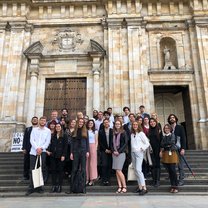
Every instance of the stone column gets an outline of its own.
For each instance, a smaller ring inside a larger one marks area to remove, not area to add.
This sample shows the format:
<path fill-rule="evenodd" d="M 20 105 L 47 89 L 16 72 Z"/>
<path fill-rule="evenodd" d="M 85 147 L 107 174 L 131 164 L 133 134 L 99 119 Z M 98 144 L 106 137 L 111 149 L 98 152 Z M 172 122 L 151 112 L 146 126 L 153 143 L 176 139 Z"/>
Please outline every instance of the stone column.
<path fill-rule="evenodd" d="M 42 56 L 43 46 L 40 42 L 41 41 L 37 41 L 30 46 L 24 51 L 24 55 L 30 60 L 29 68 L 30 78 L 30 86 L 29 93 L 27 119 L 26 124 L 28 125 L 26 126 L 31 125 L 31 119 L 34 115 L 35 117 L 36 109 L 36 102 L 37 84 L 39 72 L 39 63 Z"/>
<path fill-rule="evenodd" d="M 100 110 L 100 69 L 102 53 L 96 52 L 90 52 L 90 56 L 91 56 L 93 60 L 92 63 L 93 80 L 93 109 Z"/>
<path fill-rule="evenodd" d="M 195 143 L 196 149 L 208 149 L 207 137 L 208 137 L 207 133 L 206 110 L 205 94 L 204 89 L 207 89 L 203 85 L 203 78 L 207 78 L 206 77 L 202 72 L 203 71 L 202 66 L 200 63 L 203 59 L 203 56 L 200 56 L 204 53 L 201 50 L 203 49 L 199 47 L 199 43 L 201 42 L 200 37 L 200 31 L 197 31 L 197 26 L 196 26 L 194 21 L 187 21 L 187 25 L 188 25 L 192 56 L 194 71 L 194 77 L 195 81 L 194 85 L 190 91 L 191 93 L 193 90 L 193 98 L 195 98 L 191 100 L 192 109 L 192 113 L 194 128 L 194 132 Z"/>
<path fill-rule="evenodd" d="M 31 119 L 34 115 L 35 117 L 36 102 L 37 84 L 39 72 L 39 58 L 33 58 L 35 59 L 31 59 L 31 62 L 29 68 L 30 76 L 31 80 L 30 81 L 29 98 L 28 106 L 27 121 L 27 126 L 31 124 Z"/>

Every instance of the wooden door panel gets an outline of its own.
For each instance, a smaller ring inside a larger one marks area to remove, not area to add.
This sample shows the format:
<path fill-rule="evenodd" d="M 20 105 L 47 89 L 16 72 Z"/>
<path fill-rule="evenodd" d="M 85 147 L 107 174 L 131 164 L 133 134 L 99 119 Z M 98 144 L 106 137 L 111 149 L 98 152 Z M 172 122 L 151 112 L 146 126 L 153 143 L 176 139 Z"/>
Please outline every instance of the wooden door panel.
<path fill-rule="evenodd" d="M 59 114 L 62 108 L 66 108 L 69 110 L 69 114 L 73 117 L 75 118 L 77 112 L 80 111 L 84 113 L 85 115 L 86 111 L 86 78 L 64 78 L 62 79 L 46 79 L 45 97 L 44 110 L 44 116 L 45 114 L 48 118 L 50 118 L 50 114 L 52 110 L 58 110 Z"/>

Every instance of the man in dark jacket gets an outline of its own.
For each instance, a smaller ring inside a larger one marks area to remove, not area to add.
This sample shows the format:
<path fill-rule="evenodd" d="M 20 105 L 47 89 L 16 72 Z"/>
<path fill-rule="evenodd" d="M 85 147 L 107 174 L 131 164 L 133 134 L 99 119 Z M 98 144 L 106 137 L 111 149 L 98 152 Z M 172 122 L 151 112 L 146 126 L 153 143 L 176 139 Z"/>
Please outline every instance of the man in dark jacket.
<path fill-rule="evenodd" d="M 180 186 L 183 186 L 184 184 L 184 176 L 185 178 L 184 169 L 184 161 L 182 157 L 183 157 L 185 153 L 186 143 L 186 139 L 185 132 L 183 126 L 177 124 L 178 120 L 177 116 L 173 114 L 170 114 L 167 119 L 168 123 L 172 126 L 173 130 L 173 134 L 174 133 L 176 138 L 179 143 L 178 145 L 181 147 L 178 147 L 179 151 L 179 162 L 178 166 L 179 174 L 179 181 L 178 185 Z"/>
<path fill-rule="evenodd" d="M 30 136 L 33 128 L 38 126 L 38 117 L 34 116 L 31 120 L 32 126 L 26 128 L 24 133 L 23 144 L 22 151 L 23 149 L 24 159 L 24 165 L 23 180 L 29 180 L 30 163 L 30 154 L 29 154 L 31 147 L 30 140 Z"/>
<path fill-rule="evenodd" d="M 104 185 L 108 185 L 109 183 L 111 172 L 112 166 L 111 168 L 112 162 L 112 158 L 111 145 L 113 137 L 113 129 L 110 128 L 110 123 L 109 119 L 104 119 L 103 123 L 103 127 L 105 127 L 99 130 L 98 141 L 98 145 L 100 153 L 102 170 L 101 171 L 101 176 L 103 184 Z"/>

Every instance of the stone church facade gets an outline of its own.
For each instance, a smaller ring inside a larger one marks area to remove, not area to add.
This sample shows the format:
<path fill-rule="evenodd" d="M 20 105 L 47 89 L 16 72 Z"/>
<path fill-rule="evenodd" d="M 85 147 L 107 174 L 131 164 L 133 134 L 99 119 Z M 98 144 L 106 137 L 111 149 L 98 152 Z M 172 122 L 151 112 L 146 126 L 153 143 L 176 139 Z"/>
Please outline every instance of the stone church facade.
<path fill-rule="evenodd" d="M 169 113 L 175 113 L 186 129 L 188 148 L 193 149 L 208 149 L 208 0 L 108 0 L 0 0 L 0 151 L 9 151 L 11 144 L 11 139 L 14 132 L 22 132 L 30 122 L 32 115 L 41 116 L 51 108 L 55 108 L 52 103 L 60 103 L 64 94 L 59 97 L 59 92 L 67 89 L 68 99 L 74 96 L 71 106 L 81 103 L 75 110 L 84 109 L 85 113 L 91 116 L 93 109 L 103 110 L 110 106 L 115 113 L 121 113 L 124 106 L 129 106 L 132 112 L 138 112 L 138 108 L 141 104 L 145 105 L 147 112 L 157 112 L 161 123 L 165 124 Z M 76 90 L 81 88 L 77 82 L 84 83 L 82 88 L 84 93 L 76 93 Z M 64 101 L 58 108 L 66 107 Z"/>

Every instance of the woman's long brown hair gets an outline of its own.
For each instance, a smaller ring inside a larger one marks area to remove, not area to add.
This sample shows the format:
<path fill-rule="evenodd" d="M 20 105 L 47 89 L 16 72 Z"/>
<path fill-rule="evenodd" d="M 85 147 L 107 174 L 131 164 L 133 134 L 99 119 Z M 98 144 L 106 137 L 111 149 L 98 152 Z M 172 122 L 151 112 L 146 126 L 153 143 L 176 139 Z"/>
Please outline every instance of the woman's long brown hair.
<path fill-rule="evenodd" d="M 81 118 L 79 119 L 78 119 L 76 124 L 74 132 L 72 134 L 73 137 L 77 137 L 77 133 L 79 126 L 79 121 L 82 120 L 83 120 L 82 133 L 82 137 L 84 138 L 88 138 L 88 132 L 86 126 L 84 122 L 84 120 L 85 119 Z"/>

